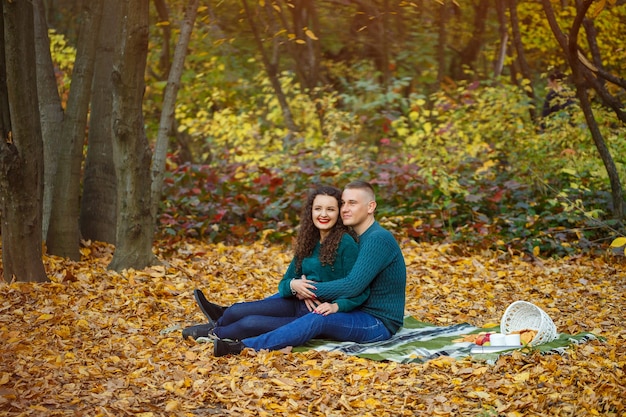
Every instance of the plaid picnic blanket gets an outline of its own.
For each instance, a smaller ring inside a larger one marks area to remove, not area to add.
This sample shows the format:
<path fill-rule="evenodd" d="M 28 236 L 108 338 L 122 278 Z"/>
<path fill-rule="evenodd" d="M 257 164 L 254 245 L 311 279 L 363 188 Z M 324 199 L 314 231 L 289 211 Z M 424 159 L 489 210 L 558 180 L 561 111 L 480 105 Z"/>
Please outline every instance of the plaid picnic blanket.
<path fill-rule="evenodd" d="M 323 351 L 337 351 L 378 361 L 392 361 L 402 363 L 422 363 L 443 356 L 459 359 L 464 357 L 471 356 L 489 363 L 494 363 L 500 355 L 510 353 L 514 348 L 507 351 L 484 353 L 471 353 L 473 344 L 469 342 L 452 342 L 466 335 L 483 332 L 497 332 L 500 327 L 479 328 L 466 323 L 456 324 L 448 326 L 437 326 L 433 324 L 419 321 L 411 316 L 406 316 L 404 322 L 404 326 L 390 339 L 384 341 L 365 344 L 350 342 L 338 342 L 326 340 L 313 340 L 303 346 L 294 348 L 293 351 L 303 351 L 313 349 Z M 570 345 L 582 343 L 599 338 L 591 333 L 582 333 L 575 335 L 561 333 L 555 341 L 534 347 L 541 352 L 547 354 L 553 353 L 562 354 Z"/>

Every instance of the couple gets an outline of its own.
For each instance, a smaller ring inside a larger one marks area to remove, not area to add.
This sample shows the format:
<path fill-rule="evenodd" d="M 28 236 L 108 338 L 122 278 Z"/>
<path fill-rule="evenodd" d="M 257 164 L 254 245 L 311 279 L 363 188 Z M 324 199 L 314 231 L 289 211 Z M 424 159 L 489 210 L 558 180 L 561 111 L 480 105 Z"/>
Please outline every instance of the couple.
<path fill-rule="evenodd" d="M 208 324 L 192 326 L 183 330 L 183 338 L 214 337 L 214 356 L 240 353 L 244 348 L 277 350 L 292 346 L 302 345 L 314 338 L 319 338 L 366 343 L 388 339 L 402 326 L 405 306 L 406 267 L 399 245 L 391 233 L 378 224 L 374 217 L 376 205 L 374 190 L 368 182 L 355 181 L 345 186 L 343 193 L 333 187 L 320 186 L 311 193 L 304 209 L 293 260 L 279 285 L 279 293 L 263 300 L 235 304 L 227 308 L 209 302 L 201 291 L 195 289 L 194 294 L 200 308 L 209 320 Z M 354 239 L 353 234 L 358 238 L 358 248 Z"/>

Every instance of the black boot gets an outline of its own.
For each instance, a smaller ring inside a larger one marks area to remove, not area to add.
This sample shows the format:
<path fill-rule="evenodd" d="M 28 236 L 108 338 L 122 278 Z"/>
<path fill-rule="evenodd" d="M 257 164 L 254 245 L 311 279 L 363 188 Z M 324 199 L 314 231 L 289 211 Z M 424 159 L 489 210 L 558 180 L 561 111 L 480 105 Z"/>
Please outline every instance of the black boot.
<path fill-rule="evenodd" d="M 232 354 L 236 355 L 240 354 L 242 350 L 246 347 L 242 342 L 238 341 L 227 340 L 221 339 L 215 339 L 214 342 L 214 356 L 218 357 Z"/>
<path fill-rule="evenodd" d="M 213 303 L 209 302 L 204 295 L 201 290 L 195 289 L 193 293 L 197 303 L 204 315 L 208 318 L 210 322 L 214 322 L 218 320 L 223 314 L 226 308 Z"/>
<path fill-rule="evenodd" d="M 186 339 L 190 337 L 194 339 L 194 340 L 200 337 L 213 337 L 213 331 L 215 326 L 212 322 L 208 324 L 203 324 L 191 326 L 183 329 L 182 334 L 183 339 Z"/>

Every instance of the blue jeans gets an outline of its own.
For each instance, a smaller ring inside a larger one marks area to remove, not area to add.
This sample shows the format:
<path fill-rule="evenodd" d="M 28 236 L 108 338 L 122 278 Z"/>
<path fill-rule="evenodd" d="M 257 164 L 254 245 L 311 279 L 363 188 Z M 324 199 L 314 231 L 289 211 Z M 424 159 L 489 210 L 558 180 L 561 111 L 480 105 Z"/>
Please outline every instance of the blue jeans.
<path fill-rule="evenodd" d="M 214 334 L 221 338 L 239 340 L 260 335 L 272 331 L 301 317 L 309 312 L 304 302 L 294 297 L 284 298 L 277 294 L 262 300 L 238 303 L 234 304 L 225 310 L 223 316 L 217 320 Z"/>
<path fill-rule="evenodd" d="M 315 338 L 324 338 L 339 341 L 350 341 L 360 343 L 367 343 L 389 339 L 392 334 L 378 318 L 359 310 L 354 310 L 350 312 L 339 312 L 325 316 L 314 313 L 309 313 L 274 330 L 259 336 L 242 339 L 244 346 L 257 350 L 264 349 L 275 350 L 290 346 L 299 346 Z"/>

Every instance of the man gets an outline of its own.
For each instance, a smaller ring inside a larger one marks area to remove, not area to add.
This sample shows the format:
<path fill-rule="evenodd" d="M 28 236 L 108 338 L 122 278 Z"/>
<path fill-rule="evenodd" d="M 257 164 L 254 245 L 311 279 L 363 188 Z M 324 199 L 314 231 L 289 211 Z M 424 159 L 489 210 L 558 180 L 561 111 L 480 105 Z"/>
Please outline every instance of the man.
<path fill-rule="evenodd" d="M 326 300 L 357 296 L 369 287 L 371 295 L 360 307 L 349 312 L 340 312 L 328 315 L 311 313 L 268 333 L 236 341 L 218 339 L 214 341 L 214 356 L 240 353 L 244 348 L 277 350 L 290 346 L 302 345 L 314 338 L 327 338 L 340 341 L 351 341 L 359 343 L 367 343 L 388 339 L 402 326 L 404 317 L 406 278 L 406 266 L 400 247 L 392 234 L 381 226 L 373 217 L 376 207 L 375 194 L 371 185 L 363 181 L 355 181 L 345 186 L 342 196 L 341 216 L 344 224 L 352 227 L 359 236 L 359 255 L 350 273 L 344 278 L 329 282 L 316 282 L 305 279 L 293 286 L 295 294 L 301 299 Z"/>
<path fill-rule="evenodd" d="M 574 100 L 575 94 L 563 85 L 563 81 L 565 80 L 565 75 L 558 71 L 549 75 L 547 88 L 548 92 L 545 98 L 542 110 L 541 119 L 542 117 L 541 126 L 544 130 L 548 125 L 545 119 L 552 114 L 565 109 L 575 103 Z"/>

